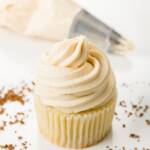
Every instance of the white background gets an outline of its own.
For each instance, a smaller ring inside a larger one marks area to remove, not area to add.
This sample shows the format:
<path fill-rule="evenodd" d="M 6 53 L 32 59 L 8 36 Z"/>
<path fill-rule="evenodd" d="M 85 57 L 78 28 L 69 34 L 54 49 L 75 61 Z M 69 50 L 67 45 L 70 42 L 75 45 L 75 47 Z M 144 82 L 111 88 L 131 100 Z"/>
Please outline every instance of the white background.
<path fill-rule="evenodd" d="M 78 2 L 85 8 L 87 9 L 93 14 L 116 29 L 121 33 L 126 36 L 133 39 L 136 44 L 137 48 L 141 48 L 141 51 L 145 50 L 148 52 L 150 51 L 146 50 L 150 47 L 149 37 L 150 33 L 150 11 L 149 7 L 150 5 L 150 1 L 148 0 L 117 0 L 113 1 L 107 0 L 75 0 Z"/>
<path fill-rule="evenodd" d="M 138 96 L 144 95 L 145 98 L 144 103 L 150 105 L 150 88 L 146 84 L 150 82 L 150 15 L 150 10 L 149 8 L 150 4 L 150 0 L 117 0 L 113 1 L 107 0 L 78 0 L 79 3 L 99 18 L 113 27 L 128 38 L 134 42 L 135 46 L 135 51 L 130 54 L 126 57 L 124 57 L 107 54 L 109 58 L 115 73 L 117 79 L 118 93 L 119 93 L 118 100 L 126 99 L 129 104 L 130 99 L 131 100 L 135 101 Z M 40 54 L 43 50 L 51 48 L 51 43 L 42 41 L 30 39 L 1 29 L 0 32 L 0 84 L 6 84 L 15 83 L 24 79 L 29 80 L 33 78 Z M 107 144 L 113 147 L 116 145 L 120 147 L 124 145 L 129 149 L 133 149 L 135 146 L 139 148 L 144 147 L 150 148 L 150 142 L 149 144 L 150 134 L 150 127 L 148 127 L 143 124 L 143 120 L 132 118 L 136 120 L 133 123 L 132 120 L 125 118 L 122 111 L 118 107 L 116 111 L 119 111 L 120 115 L 128 127 L 124 129 L 120 126 L 121 125 L 114 120 L 112 133 L 103 141 L 99 144 L 95 146 L 90 148 L 91 149 L 104 150 Z M 62 149 L 47 143 L 38 134 L 36 127 L 35 119 L 33 117 L 31 121 L 30 119 L 31 124 L 22 132 L 31 140 L 32 144 L 31 150 L 39 150 Z M 137 142 L 128 138 L 129 132 L 138 132 L 142 138 L 140 142 Z M 121 87 L 122 82 L 128 82 L 131 86 L 130 88 L 135 91 L 132 95 L 128 90 Z M 10 134 L 6 134 L 4 139 L 4 136 L 0 135 L 0 142 L 12 141 Z M 145 116 L 146 117 L 150 117 L 150 112 Z M 140 83 L 139 85 L 135 85 L 136 81 Z M 32 105 L 28 107 L 32 107 Z"/>

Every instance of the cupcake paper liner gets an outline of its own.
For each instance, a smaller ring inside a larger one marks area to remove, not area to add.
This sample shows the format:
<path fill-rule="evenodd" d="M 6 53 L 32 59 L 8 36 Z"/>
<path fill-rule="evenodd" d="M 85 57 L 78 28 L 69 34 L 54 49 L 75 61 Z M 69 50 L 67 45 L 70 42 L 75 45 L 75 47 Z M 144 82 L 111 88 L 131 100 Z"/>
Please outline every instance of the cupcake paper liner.
<path fill-rule="evenodd" d="M 114 99 L 109 101 L 108 103 L 101 107 L 83 112 L 74 114 L 68 114 L 60 111 L 56 109 L 45 105 L 41 103 L 40 97 L 36 96 L 35 97 L 35 105 L 37 113 L 37 117 L 40 133 L 50 142 L 63 147 L 72 148 L 82 148 L 90 146 L 95 144 L 102 140 L 108 133 L 111 127 L 115 106 L 116 100 Z"/>

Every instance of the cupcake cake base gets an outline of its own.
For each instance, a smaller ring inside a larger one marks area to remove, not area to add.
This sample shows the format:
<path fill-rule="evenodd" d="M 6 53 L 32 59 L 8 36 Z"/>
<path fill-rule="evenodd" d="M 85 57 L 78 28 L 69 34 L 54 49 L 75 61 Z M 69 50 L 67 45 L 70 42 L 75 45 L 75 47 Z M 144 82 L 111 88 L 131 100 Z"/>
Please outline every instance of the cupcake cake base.
<path fill-rule="evenodd" d="M 72 148 L 84 148 L 95 144 L 102 140 L 108 133 L 111 128 L 112 122 L 115 106 L 116 101 L 115 99 L 111 100 L 106 104 L 102 107 L 86 111 L 80 113 L 72 114 L 65 113 L 51 107 L 45 105 L 41 103 L 40 97 L 36 96 L 35 97 L 35 105 L 37 113 L 37 118 L 40 132 L 48 141 L 52 143 L 63 147 Z"/>

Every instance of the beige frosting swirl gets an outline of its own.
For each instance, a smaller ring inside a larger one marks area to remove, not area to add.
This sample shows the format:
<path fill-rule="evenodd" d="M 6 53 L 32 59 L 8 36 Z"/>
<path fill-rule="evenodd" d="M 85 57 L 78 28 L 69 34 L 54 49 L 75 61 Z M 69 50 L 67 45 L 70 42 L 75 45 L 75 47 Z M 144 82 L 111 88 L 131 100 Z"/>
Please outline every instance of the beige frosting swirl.
<path fill-rule="evenodd" d="M 116 96 L 116 88 L 114 76 L 111 69 L 108 61 L 106 57 L 103 52 L 99 50 L 84 37 L 82 36 L 72 39 L 68 39 L 55 45 L 53 49 L 47 52 L 43 55 L 37 76 L 35 92 L 41 99 L 44 104 L 50 106 L 54 107 L 62 111 L 69 113 L 75 113 L 95 108 L 105 104 Z"/>

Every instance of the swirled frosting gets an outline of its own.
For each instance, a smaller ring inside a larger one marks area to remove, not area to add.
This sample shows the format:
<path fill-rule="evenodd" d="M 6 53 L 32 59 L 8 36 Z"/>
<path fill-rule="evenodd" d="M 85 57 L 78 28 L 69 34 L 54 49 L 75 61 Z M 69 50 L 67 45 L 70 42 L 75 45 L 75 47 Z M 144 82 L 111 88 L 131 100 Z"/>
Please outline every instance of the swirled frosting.
<path fill-rule="evenodd" d="M 55 45 L 52 50 L 47 51 L 42 57 L 38 73 L 37 73 L 35 93 L 39 96 L 43 104 L 59 109 L 61 111 L 68 113 L 76 113 L 99 107 L 105 104 L 116 96 L 116 86 L 114 76 L 111 69 L 110 65 L 106 57 L 103 52 L 99 50 L 84 37 L 80 36 L 73 39 L 67 39 Z"/>

